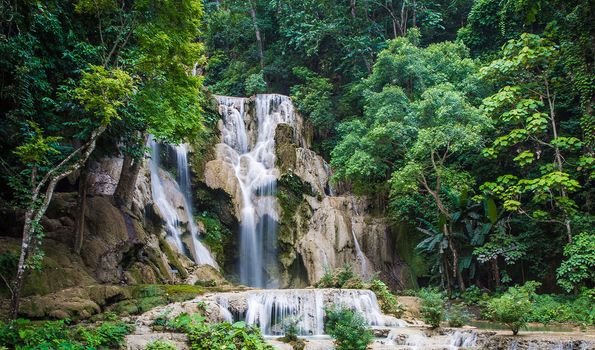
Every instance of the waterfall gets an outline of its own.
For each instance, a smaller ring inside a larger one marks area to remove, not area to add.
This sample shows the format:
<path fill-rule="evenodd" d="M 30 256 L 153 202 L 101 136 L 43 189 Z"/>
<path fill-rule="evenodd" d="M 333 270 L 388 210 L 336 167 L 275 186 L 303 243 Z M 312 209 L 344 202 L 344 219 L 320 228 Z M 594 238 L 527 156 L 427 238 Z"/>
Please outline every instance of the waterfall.
<path fill-rule="evenodd" d="M 225 161 L 232 166 L 239 184 L 241 195 L 240 224 L 240 252 L 239 261 L 240 283 L 256 287 L 276 287 L 275 274 L 277 263 L 277 236 L 278 206 L 276 196 L 276 184 L 278 173 L 275 167 L 275 129 L 279 123 L 285 123 L 295 127 L 296 117 L 289 97 L 274 94 L 256 95 L 254 120 L 257 127 L 255 138 L 252 147 L 249 142 L 249 131 L 246 125 L 248 116 L 244 106 L 248 99 L 238 97 L 216 96 L 219 106 L 219 111 L 223 118 L 222 140 L 226 147 Z"/>
<path fill-rule="evenodd" d="M 420 328 L 405 327 L 391 330 L 388 335 L 384 343 L 388 348 L 392 349 L 396 348 L 413 350 L 422 349 L 448 349 L 453 350 L 475 348 L 477 344 L 477 332 L 473 330 L 469 330 L 461 331 L 457 330 L 452 333 L 440 333 L 429 336 L 423 332 Z"/>
<path fill-rule="evenodd" d="M 177 185 L 177 190 L 181 192 L 184 203 L 183 205 L 188 224 L 187 229 L 191 235 L 190 247 L 187 247 L 182 240 L 184 232 L 184 220 L 182 220 L 172 200 L 173 193 L 168 193 L 164 184 L 165 180 L 160 174 L 160 156 L 159 152 L 160 148 L 159 144 L 151 137 L 148 142 L 151 149 L 150 171 L 151 175 L 151 187 L 153 199 L 155 203 L 160 210 L 165 220 L 165 227 L 168 240 L 174 244 L 178 250 L 193 259 L 197 264 L 202 265 L 207 264 L 216 267 L 218 267 L 211 254 L 198 238 L 200 233 L 193 216 L 192 209 L 192 202 L 190 186 L 190 178 L 187 160 L 187 145 L 182 145 L 173 147 L 177 157 L 177 169 L 179 177 L 177 184 L 173 179 L 170 180 Z M 169 176 L 165 174 L 162 176 Z"/>
<path fill-rule="evenodd" d="M 250 291 L 239 293 L 224 293 L 211 297 L 205 296 L 204 300 L 207 304 L 211 303 L 213 309 L 219 309 L 222 320 L 229 320 L 230 315 L 236 315 L 235 321 L 243 320 L 247 323 L 257 325 L 264 335 L 270 336 L 277 335 L 284 335 L 283 324 L 290 316 L 298 321 L 297 326 L 299 335 L 324 335 L 324 308 L 333 304 L 343 306 L 358 311 L 371 326 L 403 326 L 403 322 L 390 316 L 383 315 L 378 304 L 375 294 L 368 290 L 334 289 L 298 289 L 276 290 L 270 289 L 258 291 Z M 231 309 L 233 304 L 236 309 Z"/>
<path fill-rule="evenodd" d="M 353 211 L 354 215 L 351 216 L 351 232 L 353 237 L 356 254 L 358 260 L 360 264 L 361 275 L 363 279 L 367 279 L 367 264 L 365 255 L 362 251 L 356 236 L 355 231 L 355 216 L 359 215 L 356 204 L 354 199 L 352 199 L 352 203 Z"/>

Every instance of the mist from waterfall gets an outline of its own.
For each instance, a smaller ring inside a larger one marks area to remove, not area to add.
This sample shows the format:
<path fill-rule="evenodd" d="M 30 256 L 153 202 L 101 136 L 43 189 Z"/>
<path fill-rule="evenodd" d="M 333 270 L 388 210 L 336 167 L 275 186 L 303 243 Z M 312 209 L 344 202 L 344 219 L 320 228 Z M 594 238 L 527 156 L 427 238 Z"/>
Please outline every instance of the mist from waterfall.
<path fill-rule="evenodd" d="M 149 143 L 151 150 L 150 170 L 151 176 L 151 185 L 153 200 L 161 212 L 165 220 L 165 227 L 168 240 L 174 244 L 178 250 L 191 258 L 196 263 L 200 265 L 208 264 L 217 268 L 217 264 L 208 249 L 200 242 L 199 237 L 200 232 L 194 220 L 192 209 L 192 201 L 189 169 L 187 160 L 188 146 L 184 144 L 177 146 L 170 146 L 176 152 L 176 162 L 178 177 L 178 182 L 174 181 L 184 198 L 184 211 L 188 220 L 186 226 L 171 199 L 171 194 L 166 191 L 164 184 L 164 180 L 160 174 L 160 145 L 150 136 Z M 182 238 L 185 228 L 191 236 L 190 245 L 188 248 L 183 242 Z"/>
<path fill-rule="evenodd" d="M 278 172 L 275 167 L 275 129 L 279 123 L 285 123 L 295 127 L 296 118 L 291 100 L 286 96 L 271 94 L 264 94 L 255 96 L 254 119 L 258 127 L 251 143 L 247 122 L 247 112 L 244 107 L 248 99 L 236 97 L 216 96 L 219 106 L 219 111 L 223 118 L 222 140 L 226 147 L 225 161 L 233 167 L 241 192 L 239 272 L 240 283 L 255 287 L 275 287 L 277 283 L 273 277 L 277 263 L 277 254 L 278 206 L 276 197 Z"/>

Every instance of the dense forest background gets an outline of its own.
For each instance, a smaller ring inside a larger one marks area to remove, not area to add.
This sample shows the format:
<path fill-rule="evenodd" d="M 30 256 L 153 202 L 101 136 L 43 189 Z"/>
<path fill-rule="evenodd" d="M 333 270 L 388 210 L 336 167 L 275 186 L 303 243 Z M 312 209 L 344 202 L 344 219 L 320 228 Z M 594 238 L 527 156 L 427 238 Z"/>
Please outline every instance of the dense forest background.
<path fill-rule="evenodd" d="M 405 0 L 401 1 L 247 0 L 191 1 L 110 0 L 46 1 L 3 0 L 0 39 L 0 161 L 3 177 L 0 190 L 4 202 L 22 209 L 25 216 L 25 241 L 34 246 L 42 237 L 39 221 L 59 181 L 84 167 L 89 158 L 109 154 L 124 155 L 123 174 L 114 197 L 121 206 L 128 205 L 148 134 L 169 142 L 200 139 L 213 130 L 216 119 L 210 111 L 209 93 L 244 96 L 267 92 L 288 94 L 313 127 L 315 149 L 331 163 L 337 188 L 370 196 L 391 219 L 396 230 L 408 236 L 416 253 L 404 257 L 427 284 L 438 285 L 454 293 L 473 285 L 490 288 L 537 279 L 546 291 L 577 291 L 582 285 L 593 287 L 595 276 L 593 196 L 595 124 L 593 120 L 593 9 L 590 0 L 465 0 L 445 1 Z M 25 260 L 36 256 L 26 251 L 19 262 L 19 274 L 25 270 Z"/>
<path fill-rule="evenodd" d="M 331 162 L 336 185 L 373 198 L 408 236 L 416 236 L 418 256 L 410 256 L 408 262 L 431 277 L 429 283 L 463 291 L 469 285 L 494 288 L 507 283 L 539 279 L 550 292 L 561 287 L 570 292 L 584 283 L 593 285 L 593 214 L 593 144 L 595 132 L 592 113 L 593 95 L 593 12 L 589 1 L 460 0 L 452 1 L 317 1 L 211 1 L 206 3 L 205 43 L 208 55 L 204 82 L 213 93 L 235 95 L 273 92 L 290 94 L 298 107 L 314 126 L 316 149 Z"/>

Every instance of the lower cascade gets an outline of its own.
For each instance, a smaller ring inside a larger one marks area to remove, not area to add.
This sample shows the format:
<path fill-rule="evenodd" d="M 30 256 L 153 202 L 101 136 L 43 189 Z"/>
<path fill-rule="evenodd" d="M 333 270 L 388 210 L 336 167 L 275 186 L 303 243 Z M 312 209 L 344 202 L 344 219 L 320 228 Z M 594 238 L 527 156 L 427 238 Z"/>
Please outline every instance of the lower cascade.
<path fill-rule="evenodd" d="M 324 336 L 324 308 L 333 305 L 339 305 L 356 310 L 361 313 L 371 326 L 386 326 L 397 327 L 404 326 L 405 322 L 391 316 L 382 314 L 375 295 L 372 291 L 366 290 L 344 289 L 270 289 L 241 292 L 219 293 L 207 296 L 201 299 L 208 305 L 210 310 L 218 310 L 217 318 L 223 321 L 244 321 L 250 324 L 258 325 L 264 335 L 269 336 L 275 336 L 284 335 L 283 322 L 291 317 L 297 321 L 299 335 L 306 336 Z"/>

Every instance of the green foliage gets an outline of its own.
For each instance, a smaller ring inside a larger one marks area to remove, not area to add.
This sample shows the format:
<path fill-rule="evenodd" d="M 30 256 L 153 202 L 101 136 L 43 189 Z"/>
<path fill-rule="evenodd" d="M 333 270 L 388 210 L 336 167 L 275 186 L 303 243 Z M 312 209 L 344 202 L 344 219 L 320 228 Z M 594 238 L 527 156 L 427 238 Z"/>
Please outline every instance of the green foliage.
<path fill-rule="evenodd" d="M 373 333 L 369 328 L 366 321 L 363 316 L 354 310 L 336 305 L 325 309 L 326 316 L 325 325 L 325 332 L 335 339 L 338 350 L 364 350 L 373 340 Z"/>
<path fill-rule="evenodd" d="M 24 349 L 86 349 L 109 348 L 117 348 L 123 345 L 124 337 L 132 331 L 133 326 L 122 322 L 104 322 L 93 325 L 81 325 L 74 327 L 69 326 L 68 321 L 47 321 L 34 323 L 28 320 L 22 319 L 18 319 L 6 324 L 0 322 L 0 343 L 11 348 Z"/>
<path fill-rule="evenodd" d="M 356 289 L 363 288 L 365 285 L 361 279 L 361 277 L 355 275 L 352 267 L 350 264 L 346 264 L 341 268 L 339 268 L 333 271 L 327 270 L 321 278 L 315 285 L 318 288 L 352 288 Z"/>
<path fill-rule="evenodd" d="M 384 282 L 378 279 L 373 279 L 370 283 L 370 288 L 376 295 L 383 313 L 391 314 L 397 317 L 403 316 L 404 308 L 398 301 L 396 296 L 392 294 Z"/>
<path fill-rule="evenodd" d="M 262 72 L 257 73 L 249 75 L 246 80 L 245 85 L 246 95 L 252 95 L 266 92 L 267 86 Z"/>
<path fill-rule="evenodd" d="M 93 114 L 100 119 L 101 124 L 105 125 L 109 124 L 112 119 L 119 119 L 121 114 L 118 110 L 125 106 L 125 102 L 135 90 L 133 78 L 126 72 L 120 69 L 116 68 L 109 70 L 101 66 L 90 65 L 89 70 L 82 73 L 80 84 L 73 91 L 74 98 L 81 104 L 84 110 Z"/>
<path fill-rule="evenodd" d="M 174 350 L 178 349 L 174 344 L 168 341 L 159 340 L 155 340 L 150 342 L 146 345 L 145 350 Z"/>
<path fill-rule="evenodd" d="M 333 113 L 333 104 L 332 99 L 333 87 L 329 79 L 321 77 L 312 71 L 304 67 L 295 67 L 292 72 L 304 83 L 294 85 L 291 89 L 291 94 L 292 100 L 300 111 L 311 121 L 315 131 L 319 135 L 324 139 L 333 128 L 336 122 L 336 117 Z"/>
<path fill-rule="evenodd" d="M 166 322 L 166 328 L 185 333 L 188 337 L 192 350 L 229 349 L 243 349 L 266 350 L 272 350 L 272 347 L 265 342 L 258 328 L 248 325 L 243 322 L 239 322 L 232 324 L 226 322 L 213 324 L 206 323 L 206 318 L 198 314 L 194 314 L 190 315 L 183 313 Z"/>
<path fill-rule="evenodd" d="M 302 321 L 301 317 L 297 316 L 286 316 L 282 321 L 281 326 L 284 334 L 283 341 L 286 342 L 294 342 L 298 340 L 299 325 Z"/>
<path fill-rule="evenodd" d="M 420 290 L 419 294 L 420 302 L 420 312 L 424 321 L 433 328 L 436 328 L 440 326 L 440 322 L 444 320 L 446 312 L 445 303 L 445 298 L 443 294 L 436 289 L 429 288 L 425 288 Z"/>
<path fill-rule="evenodd" d="M 205 229 L 202 235 L 204 242 L 209 248 L 209 249 L 216 259 L 219 266 L 224 267 L 225 255 L 224 248 L 229 239 L 232 237 L 232 232 L 225 226 L 221 222 L 217 216 L 205 211 L 200 214 L 196 219 L 204 225 Z"/>
<path fill-rule="evenodd" d="M 564 249 L 564 256 L 567 258 L 561 264 L 557 271 L 558 284 L 569 292 L 577 289 L 581 286 L 586 284 L 592 286 L 595 284 L 595 234 L 592 232 L 583 232 L 573 237 L 573 242 L 567 244 Z"/>
<path fill-rule="evenodd" d="M 527 324 L 533 305 L 535 294 L 535 289 L 541 284 L 536 282 L 528 282 L 520 287 L 511 287 L 503 294 L 499 297 L 493 298 L 487 302 L 487 315 L 493 320 L 504 324 L 510 328 L 514 335 L 518 334 L 519 330 Z"/>
<path fill-rule="evenodd" d="M 463 304 L 452 304 L 449 308 L 446 314 L 446 318 L 450 327 L 461 327 L 465 325 L 470 319 L 470 315 L 465 305 Z"/>

